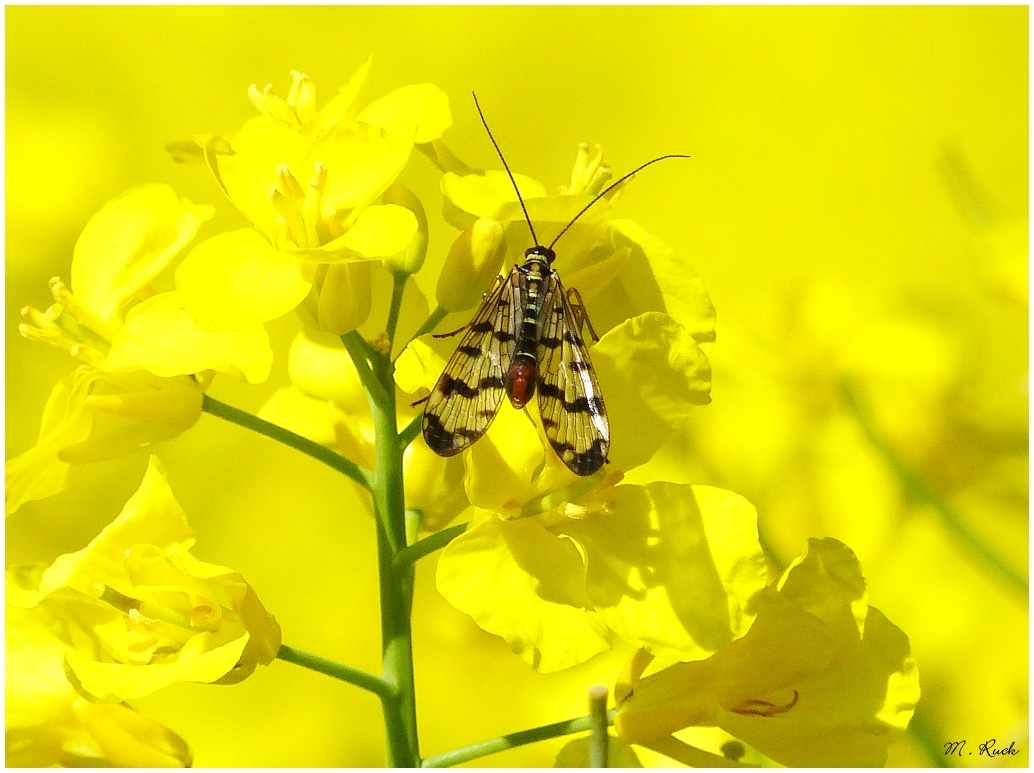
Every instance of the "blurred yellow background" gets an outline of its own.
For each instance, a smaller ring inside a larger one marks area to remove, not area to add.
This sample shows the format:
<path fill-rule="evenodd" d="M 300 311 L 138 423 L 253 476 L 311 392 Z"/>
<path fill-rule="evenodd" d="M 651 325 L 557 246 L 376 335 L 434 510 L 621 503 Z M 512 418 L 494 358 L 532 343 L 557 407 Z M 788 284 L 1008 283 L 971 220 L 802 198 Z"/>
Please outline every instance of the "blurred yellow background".
<path fill-rule="evenodd" d="M 6 456 L 32 446 L 49 388 L 74 367 L 67 356 L 18 337 L 19 308 L 48 306 L 47 279 L 68 273 L 72 247 L 86 220 L 105 202 L 132 185 L 158 181 L 218 211 L 205 236 L 243 223 L 201 167 L 173 165 L 162 146 L 203 132 L 229 134 L 255 113 L 245 90 L 271 83 L 284 95 L 292 68 L 312 76 L 320 105 L 372 54 L 367 98 L 409 83 L 433 82 L 449 94 L 455 123 L 444 139 L 469 165 L 498 168 L 469 96 L 475 90 L 511 166 L 554 189 L 566 181 L 578 142 L 601 143 L 616 174 L 665 152 L 693 156 L 645 171 L 624 193 L 618 210 L 682 253 L 702 276 L 718 312 L 713 400 L 688 438 L 659 461 L 679 474 L 741 492 L 758 506 L 763 536 L 776 564 L 786 564 L 811 536 L 837 536 L 857 551 L 870 583 L 870 601 L 910 636 L 925 692 L 909 736 L 891 749 L 891 765 L 987 764 L 987 757 L 944 758 L 942 743 L 994 739 L 1023 751 L 1003 764 L 1027 763 L 1027 413 L 1028 9 L 1024 7 L 854 8 L 21 7 L 7 9 Z M 346 481 L 326 467 L 207 415 L 192 431 L 156 449 L 198 536 L 197 556 L 242 572 L 284 627 L 285 643 L 373 671 L 380 670 L 374 529 Z M 189 740 L 198 766 L 351 766 L 383 764 L 379 702 L 352 687 L 278 661 L 235 688 L 181 684 L 135 704 Z M 418 572 L 415 645 L 422 752 L 430 755 L 485 738 L 585 713 L 585 689 L 595 681 L 613 685 L 624 651 L 553 677 L 534 673 L 436 596 L 430 559 Z M 7 522 L 7 562 L 46 560 L 84 546 L 118 511 L 142 478 L 148 453 L 89 466 L 62 495 L 26 506 Z M 417 155 L 401 178 L 422 197 L 431 220 L 429 266 L 440 261 L 456 233 L 441 220 L 437 170 Z M 287 380 L 282 356 L 268 383 L 252 388 L 219 376 L 210 394 L 252 412 Z M 561 740 L 484 758 L 483 765 L 550 765 Z M 286 347 L 299 323 L 288 317 L 269 325 L 275 346 Z M 908 488 L 897 462 L 919 478 L 935 503 Z M 844 381 L 863 407 L 852 409 Z"/>

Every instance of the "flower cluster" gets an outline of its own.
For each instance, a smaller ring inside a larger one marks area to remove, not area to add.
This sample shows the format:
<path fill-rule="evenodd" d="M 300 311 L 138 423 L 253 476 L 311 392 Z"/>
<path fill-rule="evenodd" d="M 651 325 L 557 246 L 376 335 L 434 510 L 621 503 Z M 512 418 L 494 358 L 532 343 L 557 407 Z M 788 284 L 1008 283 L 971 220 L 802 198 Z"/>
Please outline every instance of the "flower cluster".
<path fill-rule="evenodd" d="M 286 99 L 269 87 L 248 91 L 259 114 L 230 136 L 203 135 L 168 145 L 175 161 L 202 164 L 250 226 L 207 236 L 186 250 L 213 212 L 157 185 L 137 187 L 107 204 L 86 226 L 73 254 L 70 287 L 53 280 L 54 307 L 25 310 L 24 334 L 70 351 L 83 365 L 53 389 L 36 446 L 7 464 L 7 512 L 64 489 L 74 465 L 116 456 L 177 436 L 214 405 L 204 392 L 218 372 L 258 384 L 269 376 L 274 355 L 264 325 L 293 311 L 300 325 L 285 360 L 291 385 L 278 389 L 255 417 L 348 470 L 394 554 L 459 521 L 436 566 L 440 594 L 538 671 L 555 673 L 619 646 L 637 650 L 620 686 L 617 729 L 624 739 L 682 757 L 675 731 L 715 725 L 786 765 L 878 764 L 917 700 L 916 672 L 903 634 L 866 603 L 860 567 L 847 547 L 832 540 L 818 541 L 771 587 L 753 505 L 732 491 L 682 481 L 654 463 L 710 400 L 715 311 L 699 277 L 679 254 L 615 210 L 624 186 L 606 189 L 611 174 L 601 151 L 579 146 L 570 180 L 553 196 L 534 178 L 469 168 L 442 141 L 451 120 L 447 97 L 431 84 L 406 86 L 364 105 L 360 98 L 369 62 L 320 109 L 311 79 L 295 71 Z M 194 558 L 191 532 L 154 456 L 142 484 L 118 517 L 85 548 L 41 566 L 8 568 L 9 666 L 23 675 L 9 684 L 8 759 L 25 763 L 190 764 L 184 741 L 122 704 L 179 681 L 233 684 L 280 651 L 280 628 L 239 573 Z M 482 440 L 461 456 L 440 458 L 418 433 L 422 403 L 441 375 L 450 344 L 427 335 L 445 321 L 462 325 L 500 271 L 521 259 L 533 236 L 546 245 L 559 235 L 555 269 L 578 294 L 597 341 L 589 348 L 612 432 L 608 464 L 594 475 L 579 478 L 555 455 L 535 414 L 503 403 Z M 418 149 L 442 171 L 443 217 L 460 235 L 428 265 L 428 218 L 418 198 L 398 178 Z M 388 519 L 389 499 L 406 515 L 404 545 Z M 177 257 L 172 290 L 158 293 L 153 282 Z M 384 477 L 394 469 L 399 478 L 387 492 Z M 646 676 L 653 659 L 669 666 Z"/>

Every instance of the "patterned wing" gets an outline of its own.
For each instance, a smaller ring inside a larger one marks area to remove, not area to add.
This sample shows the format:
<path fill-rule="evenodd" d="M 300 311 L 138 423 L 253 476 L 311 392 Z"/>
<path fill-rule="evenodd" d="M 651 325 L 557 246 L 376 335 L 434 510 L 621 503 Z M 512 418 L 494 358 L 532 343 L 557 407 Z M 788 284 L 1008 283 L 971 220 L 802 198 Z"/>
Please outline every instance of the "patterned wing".
<path fill-rule="evenodd" d="M 544 295 L 540 338 L 538 349 L 538 376 L 539 408 L 544 430 L 553 448 L 562 461 L 576 474 L 585 476 L 595 473 L 606 461 L 610 443 L 609 424 L 598 381 L 574 315 L 559 277 L 553 273 L 550 286 Z"/>
<path fill-rule="evenodd" d="M 519 272 L 515 267 L 484 300 L 469 325 L 465 334 L 427 400 L 423 422 L 423 435 L 429 447 L 441 456 L 453 456 L 468 447 L 484 434 L 497 412 L 505 393 L 503 377 L 513 357 L 521 311 Z"/>

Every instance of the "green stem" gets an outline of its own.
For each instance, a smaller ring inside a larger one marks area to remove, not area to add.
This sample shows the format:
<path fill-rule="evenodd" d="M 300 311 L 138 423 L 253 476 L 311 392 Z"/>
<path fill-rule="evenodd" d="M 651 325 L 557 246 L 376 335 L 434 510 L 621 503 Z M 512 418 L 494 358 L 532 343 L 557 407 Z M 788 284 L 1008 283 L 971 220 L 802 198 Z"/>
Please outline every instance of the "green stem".
<path fill-rule="evenodd" d="M 393 699 L 393 691 L 389 683 L 381 678 L 338 662 L 334 661 L 282 644 L 276 656 L 280 659 L 351 684 L 373 693 L 385 700 Z"/>
<path fill-rule="evenodd" d="M 368 390 L 376 435 L 376 465 L 372 493 L 376 512 L 380 590 L 383 678 L 393 687 L 393 699 L 383 701 L 388 748 L 388 765 L 392 767 L 415 767 L 419 765 L 419 751 L 416 716 L 411 625 L 414 574 L 412 564 L 396 571 L 393 566 L 395 557 L 406 544 L 402 456 L 403 450 L 398 436 L 392 363 L 387 355 L 375 353 L 370 356 L 372 367 L 370 374 L 378 382 L 379 390 Z"/>
<path fill-rule="evenodd" d="M 204 395 L 202 405 L 202 410 L 280 442 L 326 464 L 367 489 L 372 488 L 372 474 L 361 466 L 321 445 L 268 421 Z"/>
<path fill-rule="evenodd" d="M 927 507 L 937 515 L 942 523 L 971 555 L 1017 590 L 1026 595 L 1029 590 L 1028 582 L 1005 563 L 1002 559 L 962 522 L 961 518 L 915 474 L 883 439 L 869 414 L 862 405 L 849 383 L 842 382 L 842 391 L 849 409 L 854 415 L 866 436 L 898 478 L 906 494 L 912 501 Z"/>
<path fill-rule="evenodd" d="M 473 525 L 470 523 L 463 523 L 435 533 L 403 549 L 394 556 L 393 567 L 396 571 L 414 564 L 420 559 L 446 546 L 454 539 Z"/>
<path fill-rule="evenodd" d="M 606 687 L 597 685 L 589 688 L 589 697 L 590 717 L 592 725 L 591 729 L 589 755 L 589 767 L 598 768 L 609 768 L 609 743 L 607 707 L 608 691 Z"/>
<path fill-rule="evenodd" d="M 421 767 L 448 767 L 520 746 L 574 733 L 591 730 L 593 723 L 593 717 L 585 716 L 510 734 L 426 758 Z M 607 725 L 612 724 L 616 709 L 612 709 L 606 714 Z"/>

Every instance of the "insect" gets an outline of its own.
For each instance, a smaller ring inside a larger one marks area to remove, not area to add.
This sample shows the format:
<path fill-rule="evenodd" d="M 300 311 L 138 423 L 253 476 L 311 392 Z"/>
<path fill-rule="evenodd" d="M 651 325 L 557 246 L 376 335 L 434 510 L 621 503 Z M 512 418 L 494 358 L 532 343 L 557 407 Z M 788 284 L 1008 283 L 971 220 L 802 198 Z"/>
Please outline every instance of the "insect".
<path fill-rule="evenodd" d="M 566 290 L 552 265 L 556 257 L 553 246 L 578 218 L 603 196 L 647 166 L 663 159 L 689 157 L 675 154 L 656 158 L 630 172 L 599 194 L 566 225 L 548 247 L 540 245 L 516 182 L 474 96 L 475 104 L 484 126 L 513 184 L 536 246 L 526 249 L 524 264 L 515 266 L 506 277 L 498 276 L 468 326 L 443 337 L 467 330 L 426 402 L 422 432 L 429 447 L 441 456 L 452 456 L 469 447 L 485 433 L 498 411 L 505 393 L 514 407 L 521 410 L 538 392 L 538 406 L 543 428 L 553 450 L 572 472 L 584 476 L 595 474 L 607 460 L 610 446 L 610 427 L 601 391 L 581 330 L 586 326 L 595 340 L 599 340 L 589 322 L 576 289 Z"/>

